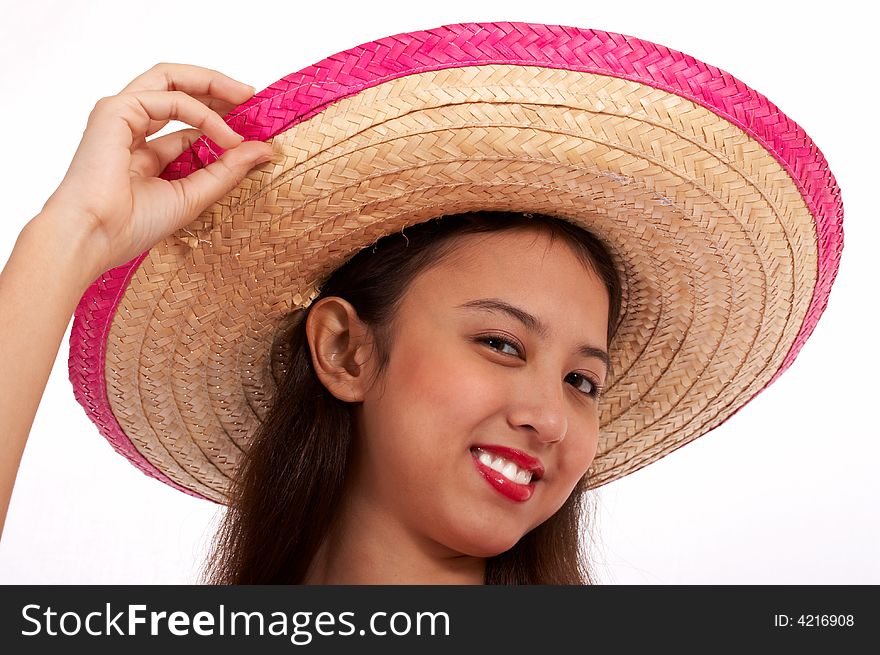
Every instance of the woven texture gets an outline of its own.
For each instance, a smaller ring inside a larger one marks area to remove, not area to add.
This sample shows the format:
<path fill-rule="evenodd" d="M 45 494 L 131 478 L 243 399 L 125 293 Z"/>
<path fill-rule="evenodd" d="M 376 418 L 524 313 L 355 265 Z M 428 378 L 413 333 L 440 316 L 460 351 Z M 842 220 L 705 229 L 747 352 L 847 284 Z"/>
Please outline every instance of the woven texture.
<path fill-rule="evenodd" d="M 615 375 L 604 396 L 600 448 L 589 477 L 594 486 L 616 479 L 689 442 L 727 419 L 789 367 L 824 309 L 842 250 L 842 210 L 838 188 L 820 152 L 801 129 L 759 94 L 722 71 L 667 48 L 622 35 L 557 26 L 499 23 L 456 25 L 387 38 L 346 51 L 278 81 L 226 117 L 245 138 L 272 141 L 277 160 L 254 170 L 230 196 L 210 208 L 194 223 L 129 264 L 107 272 L 88 290 L 77 309 L 71 339 L 70 375 L 77 399 L 112 445 L 146 473 L 191 494 L 223 502 L 227 485 L 258 421 L 272 400 L 274 374 L 283 367 L 284 353 L 271 351 L 278 330 L 291 311 L 308 305 L 326 275 L 355 252 L 385 234 L 441 214 L 480 209 L 550 212 L 585 226 L 609 244 L 626 280 L 623 321 L 614 347 Z M 211 141 L 200 141 L 162 173 L 167 180 L 182 177 L 223 154 Z"/>

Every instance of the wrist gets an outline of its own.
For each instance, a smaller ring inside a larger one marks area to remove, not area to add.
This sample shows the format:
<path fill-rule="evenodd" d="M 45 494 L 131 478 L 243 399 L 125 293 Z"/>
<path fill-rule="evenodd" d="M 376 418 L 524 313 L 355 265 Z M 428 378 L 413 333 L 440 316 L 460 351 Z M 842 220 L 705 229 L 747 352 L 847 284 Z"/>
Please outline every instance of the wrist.
<path fill-rule="evenodd" d="M 52 254 L 52 261 L 57 262 L 66 272 L 72 276 L 71 280 L 85 291 L 106 269 L 102 255 L 103 250 L 100 246 L 99 234 L 95 222 L 87 217 L 65 215 L 57 210 L 45 207 L 42 211 L 29 221 L 21 233 L 21 237 L 39 243 L 41 247 Z"/>

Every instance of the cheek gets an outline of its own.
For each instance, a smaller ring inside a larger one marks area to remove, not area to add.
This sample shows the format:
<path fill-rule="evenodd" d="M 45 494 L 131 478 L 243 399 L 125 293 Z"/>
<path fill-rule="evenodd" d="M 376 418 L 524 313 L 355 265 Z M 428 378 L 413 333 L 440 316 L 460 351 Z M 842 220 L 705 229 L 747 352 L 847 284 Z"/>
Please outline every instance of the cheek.
<path fill-rule="evenodd" d="M 505 392 L 503 383 L 489 375 L 485 363 L 466 349 L 453 347 L 444 350 L 436 349 L 430 353 L 421 352 L 415 355 L 400 359 L 396 364 L 398 385 L 398 401 L 404 410 L 426 417 L 440 417 L 449 426 L 486 418 L 503 403 Z"/>
<path fill-rule="evenodd" d="M 362 406 L 361 425 L 366 438 L 368 467 L 394 468 L 396 484 L 404 480 L 414 490 L 434 486 L 434 481 L 457 473 L 470 445 L 485 432 L 484 426 L 503 409 L 505 396 L 503 381 L 491 377 L 490 372 L 475 353 L 459 346 L 441 348 L 436 345 L 429 349 L 424 344 L 433 342 L 428 338 L 409 343 L 397 342 L 383 377 L 367 394 Z M 379 476 L 377 484 L 388 484 L 390 476 Z"/>

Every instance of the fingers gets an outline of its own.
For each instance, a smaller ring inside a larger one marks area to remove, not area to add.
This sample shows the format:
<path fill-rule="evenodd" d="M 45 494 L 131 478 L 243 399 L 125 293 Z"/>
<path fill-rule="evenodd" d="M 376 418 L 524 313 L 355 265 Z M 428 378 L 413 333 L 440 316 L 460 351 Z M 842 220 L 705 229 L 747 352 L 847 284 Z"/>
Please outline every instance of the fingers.
<path fill-rule="evenodd" d="M 204 96 L 193 96 L 198 100 L 207 106 L 221 116 L 225 118 L 238 104 L 228 102 Z M 151 136 L 165 127 L 170 121 L 170 119 L 161 121 L 151 120 L 150 124 L 144 136 Z"/>
<path fill-rule="evenodd" d="M 113 96 L 100 100 L 90 118 L 91 125 L 101 125 L 106 128 L 97 139 L 99 146 L 110 147 L 123 145 L 129 148 L 145 136 L 152 121 L 163 121 L 178 120 L 198 129 L 224 149 L 234 148 L 244 139 L 232 130 L 218 114 L 194 98 L 180 91 L 141 91 Z M 102 119 L 107 119 L 106 125 Z"/>
<path fill-rule="evenodd" d="M 164 170 L 167 165 L 178 157 L 202 136 L 201 132 L 193 128 L 178 131 L 158 137 L 147 142 L 138 142 L 138 147 L 132 153 L 130 170 L 144 176 L 157 176 Z M 224 101 L 202 97 L 195 98 L 204 103 L 220 115 L 224 116 L 237 106 Z M 148 130 L 147 137 L 161 129 L 170 122 L 170 119 L 161 121 L 151 120 L 151 125 L 155 125 L 155 130 Z"/>
<path fill-rule="evenodd" d="M 215 70 L 187 64 L 160 63 L 131 81 L 120 93 L 135 93 L 141 91 L 181 91 L 198 99 L 222 116 L 227 114 L 232 109 L 248 100 L 255 92 L 255 88 L 233 79 Z M 153 123 L 144 131 L 147 136 L 159 131 L 167 124 L 167 120 Z"/>
<path fill-rule="evenodd" d="M 155 138 L 132 152 L 130 168 L 131 171 L 145 177 L 154 177 L 159 175 L 167 166 L 201 137 L 201 132 L 193 128 L 181 130 Z"/>
<path fill-rule="evenodd" d="M 261 154 L 268 159 L 269 146 L 261 142 L 247 142 L 232 150 L 228 150 L 216 161 L 204 168 L 195 171 L 186 177 L 171 181 L 179 190 L 186 208 L 185 215 L 181 217 L 180 226 L 187 225 L 209 206 L 220 199 L 233 188 L 239 184 L 253 167 L 261 162 Z"/>
<path fill-rule="evenodd" d="M 164 63 L 160 63 L 136 78 L 123 89 L 121 93 L 144 91 L 182 91 L 192 96 L 208 96 L 236 104 L 241 104 L 255 93 L 254 87 L 242 83 L 214 70 L 193 65 Z"/>

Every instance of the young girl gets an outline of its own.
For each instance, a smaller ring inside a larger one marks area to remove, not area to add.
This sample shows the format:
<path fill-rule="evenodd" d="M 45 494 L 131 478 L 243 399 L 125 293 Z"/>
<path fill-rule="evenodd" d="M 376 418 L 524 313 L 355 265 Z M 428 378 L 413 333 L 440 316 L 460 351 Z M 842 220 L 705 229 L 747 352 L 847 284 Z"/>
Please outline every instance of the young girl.
<path fill-rule="evenodd" d="M 381 239 L 375 248 L 364 249 L 331 276 L 305 319 L 297 322 L 286 345 L 291 360 L 278 392 L 285 401 L 274 406 L 251 450 L 237 505 L 226 517 L 224 539 L 214 559 L 220 580 L 266 580 L 334 582 L 582 583 L 588 576 L 578 540 L 585 475 L 597 448 L 600 388 L 608 376 L 607 344 L 613 336 L 608 319 L 620 310 L 620 286 L 610 258 L 597 240 L 578 228 L 552 217 L 485 212 L 452 216 L 425 223 Z M 287 536 L 287 549 L 266 550 L 265 525 Z"/>
<path fill-rule="evenodd" d="M 111 443 L 143 471 L 183 491 L 230 505 L 208 573 L 213 582 L 354 582 L 582 583 L 591 580 L 579 546 L 583 492 L 642 467 L 720 424 L 788 367 L 824 308 L 839 258 L 841 213 L 836 187 L 815 148 L 791 149 L 802 130 L 766 113 L 767 100 L 731 78 L 708 79 L 705 65 L 664 49 L 679 66 L 682 89 L 661 81 L 663 70 L 623 74 L 638 56 L 653 61 L 659 46 L 620 35 L 529 24 L 471 24 L 391 37 L 341 53 L 257 93 L 212 70 L 160 64 L 96 107 L 65 180 L 20 237 L 0 284 L 2 356 L 26 375 L 0 391 L 12 427 L 3 460 L 6 502 L 34 412 L 65 326 L 80 297 L 71 344 L 71 376 L 80 402 Z M 172 119 L 186 121 L 196 129 L 145 141 Z M 706 81 L 697 99 L 682 80 Z M 609 47 L 622 42 L 630 54 L 610 56 Z M 793 137 L 771 138 L 782 123 Z M 815 169 L 827 177 L 804 184 Z"/>

